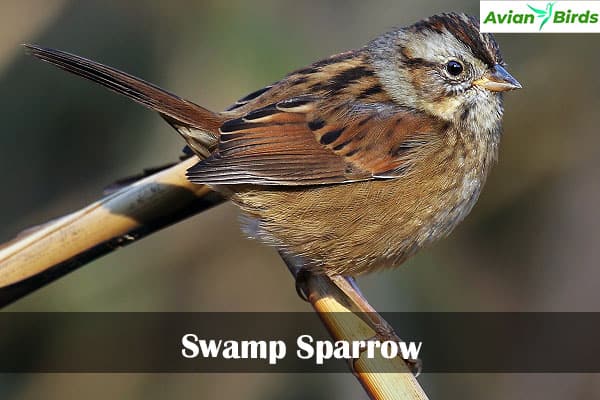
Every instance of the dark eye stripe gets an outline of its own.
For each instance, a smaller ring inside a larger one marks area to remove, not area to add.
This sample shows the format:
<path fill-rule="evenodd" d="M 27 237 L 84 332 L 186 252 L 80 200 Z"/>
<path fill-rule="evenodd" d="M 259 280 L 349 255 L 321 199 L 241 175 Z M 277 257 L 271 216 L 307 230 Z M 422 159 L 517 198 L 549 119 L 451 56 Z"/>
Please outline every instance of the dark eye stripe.
<path fill-rule="evenodd" d="M 438 67 L 439 64 L 433 62 L 427 61 L 422 58 L 409 58 L 411 59 L 406 59 L 403 61 L 405 66 L 408 68 L 413 69 L 425 67 L 428 67 L 433 68 Z"/>

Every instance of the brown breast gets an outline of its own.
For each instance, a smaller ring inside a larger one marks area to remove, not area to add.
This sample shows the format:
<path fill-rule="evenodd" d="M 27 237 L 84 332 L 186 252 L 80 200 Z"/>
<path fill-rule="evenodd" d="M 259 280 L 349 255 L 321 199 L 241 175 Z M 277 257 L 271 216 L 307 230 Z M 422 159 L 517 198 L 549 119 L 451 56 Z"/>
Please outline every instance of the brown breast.
<path fill-rule="evenodd" d="M 442 147 L 432 152 L 406 176 L 390 180 L 379 180 L 306 188 L 237 187 L 233 200 L 244 210 L 246 231 L 252 236 L 312 261 L 311 267 L 329 272 L 354 275 L 376 269 L 397 266 L 424 245 L 449 233 L 471 209 L 479 194 L 495 150 L 486 144 L 477 144 L 471 135 L 450 132 Z"/>

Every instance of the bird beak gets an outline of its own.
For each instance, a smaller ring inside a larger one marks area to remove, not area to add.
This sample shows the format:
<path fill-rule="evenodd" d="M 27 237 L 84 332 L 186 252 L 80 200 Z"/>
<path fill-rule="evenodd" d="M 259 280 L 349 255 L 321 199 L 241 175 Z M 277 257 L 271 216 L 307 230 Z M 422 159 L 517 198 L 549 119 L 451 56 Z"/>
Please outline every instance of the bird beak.
<path fill-rule="evenodd" d="M 474 85 L 479 86 L 490 91 L 497 92 L 509 91 L 522 88 L 522 85 L 500 65 L 496 64 L 484 74 L 482 78 L 473 82 Z"/>

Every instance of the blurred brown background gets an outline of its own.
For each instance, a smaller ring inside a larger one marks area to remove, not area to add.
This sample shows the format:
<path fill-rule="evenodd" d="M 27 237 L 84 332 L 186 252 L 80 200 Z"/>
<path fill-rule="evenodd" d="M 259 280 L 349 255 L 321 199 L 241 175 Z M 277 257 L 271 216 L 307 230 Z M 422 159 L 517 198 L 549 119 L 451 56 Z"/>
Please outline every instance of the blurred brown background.
<path fill-rule="evenodd" d="M 131 1 L 5 0 L 0 3 L 0 182 L 0 241 L 7 240 L 22 229 L 72 211 L 99 197 L 102 188 L 116 179 L 177 158 L 183 142 L 158 116 L 102 88 L 26 57 L 20 43 L 31 42 L 76 53 L 122 69 L 213 109 L 222 109 L 236 99 L 279 78 L 289 71 L 328 55 L 359 46 L 390 27 L 405 25 L 440 11 L 460 10 L 478 16 L 478 1 L 254 1 L 207 1 L 153 2 Z M 598 76 L 600 35 L 497 35 L 510 71 L 526 88 L 507 96 L 503 141 L 499 161 L 474 212 L 450 238 L 420 253 L 402 268 L 362 278 L 358 281 L 376 309 L 388 311 L 599 311 L 600 193 L 600 80 Z M 290 275 L 274 251 L 246 238 L 239 232 L 234 206 L 223 205 L 101 259 L 8 307 L 12 311 L 304 311 L 309 307 L 297 298 Z M 326 375 L 247 374 L 217 375 L 144 375 L 42 374 L 0 376 L 0 399 L 77 398 L 176 399 L 201 398 L 364 399 L 364 393 L 350 374 Z M 425 374 L 420 379 L 431 398 L 492 399 L 512 398 L 587 399 L 600 394 L 598 375 Z"/>

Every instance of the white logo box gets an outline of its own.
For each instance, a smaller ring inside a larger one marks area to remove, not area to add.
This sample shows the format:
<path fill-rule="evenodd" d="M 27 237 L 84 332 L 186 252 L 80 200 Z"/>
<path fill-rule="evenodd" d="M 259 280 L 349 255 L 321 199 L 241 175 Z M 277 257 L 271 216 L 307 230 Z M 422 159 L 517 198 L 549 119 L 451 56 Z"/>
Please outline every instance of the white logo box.
<path fill-rule="evenodd" d="M 600 33 L 600 1 L 480 1 L 480 32 L 509 33 Z"/>

